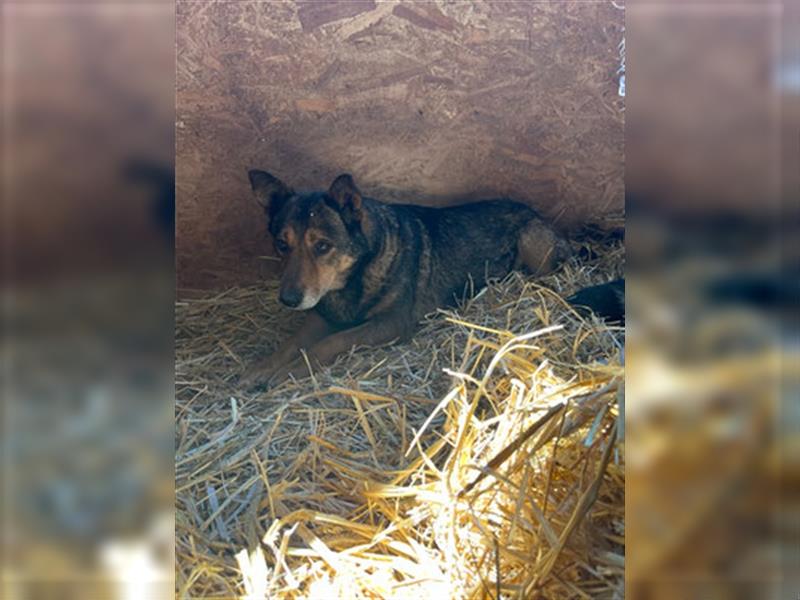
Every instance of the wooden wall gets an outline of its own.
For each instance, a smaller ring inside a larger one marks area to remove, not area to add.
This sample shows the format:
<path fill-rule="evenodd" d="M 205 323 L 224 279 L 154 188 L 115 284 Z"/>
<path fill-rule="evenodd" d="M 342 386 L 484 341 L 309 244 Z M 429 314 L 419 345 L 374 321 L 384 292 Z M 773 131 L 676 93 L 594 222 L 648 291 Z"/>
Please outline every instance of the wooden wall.
<path fill-rule="evenodd" d="M 271 253 L 261 212 L 251 197 L 245 170 L 254 167 L 266 169 L 297 188 L 326 187 L 338 172 L 351 172 L 363 191 L 380 199 L 438 205 L 502 194 L 527 202 L 565 228 L 589 222 L 618 225 L 624 209 L 623 100 L 617 94 L 618 45 L 623 35 L 624 13 L 609 2 L 375 2 L 371 1 L 295 2 L 179 2 L 177 9 L 177 262 L 179 287 L 211 287 L 248 282 L 269 274 L 275 263 L 257 258 Z"/>

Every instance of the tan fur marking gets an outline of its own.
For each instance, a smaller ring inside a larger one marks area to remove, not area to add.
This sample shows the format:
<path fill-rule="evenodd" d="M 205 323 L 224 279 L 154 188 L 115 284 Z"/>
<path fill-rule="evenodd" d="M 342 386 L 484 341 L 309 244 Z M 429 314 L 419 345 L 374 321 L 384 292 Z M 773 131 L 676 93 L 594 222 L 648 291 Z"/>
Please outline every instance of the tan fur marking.
<path fill-rule="evenodd" d="M 304 238 L 304 242 L 308 248 L 312 248 L 315 243 L 320 240 L 325 238 L 321 231 L 315 228 L 309 228 L 305 231 Z"/>
<path fill-rule="evenodd" d="M 342 288 L 345 283 L 345 274 L 355 261 L 352 257 L 345 254 L 334 254 L 329 261 L 317 264 L 318 279 L 320 283 L 320 289 L 323 293 Z M 336 253 L 335 249 L 332 253 Z"/>
<path fill-rule="evenodd" d="M 315 256 L 313 248 L 315 243 L 326 238 L 318 229 L 308 229 L 304 234 L 303 244 L 297 248 L 297 259 L 300 264 L 298 280 L 307 297 L 315 297 L 317 301 L 329 292 L 341 289 L 346 284 L 345 275 L 355 261 L 354 257 L 338 252 L 335 247 L 327 254 L 320 257 Z"/>
<path fill-rule="evenodd" d="M 293 247 L 295 246 L 297 239 L 296 233 L 293 228 L 289 227 L 285 227 L 278 236 L 283 237 L 290 246 Z"/>
<path fill-rule="evenodd" d="M 551 272 L 568 256 L 568 246 L 549 227 L 542 223 L 533 221 L 521 232 L 518 243 L 518 262 L 525 266 L 533 275 L 541 275 Z"/>

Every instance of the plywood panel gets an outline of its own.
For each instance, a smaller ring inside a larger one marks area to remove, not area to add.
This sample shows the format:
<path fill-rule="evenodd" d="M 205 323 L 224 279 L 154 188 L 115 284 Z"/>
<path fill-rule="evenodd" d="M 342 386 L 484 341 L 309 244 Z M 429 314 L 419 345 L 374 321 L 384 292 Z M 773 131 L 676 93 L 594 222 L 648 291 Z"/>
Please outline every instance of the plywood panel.
<path fill-rule="evenodd" d="M 250 195 L 245 171 L 253 166 L 269 170 L 297 187 L 324 187 L 341 171 L 351 172 L 364 191 L 380 199 L 438 205 L 502 194 L 527 202 L 563 226 L 618 219 L 623 209 L 623 106 L 617 94 L 618 43 L 622 38 L 624 12 L 607 3 L 434 2 L 429 3 L 301 2 L 178 3 L 177 119 L 178 263 L 180 286 L 211 286 L 231 281 L 248 281 L 269 272 L 270 263 L 256 258 L 270 252 L 260 212 Z"/>

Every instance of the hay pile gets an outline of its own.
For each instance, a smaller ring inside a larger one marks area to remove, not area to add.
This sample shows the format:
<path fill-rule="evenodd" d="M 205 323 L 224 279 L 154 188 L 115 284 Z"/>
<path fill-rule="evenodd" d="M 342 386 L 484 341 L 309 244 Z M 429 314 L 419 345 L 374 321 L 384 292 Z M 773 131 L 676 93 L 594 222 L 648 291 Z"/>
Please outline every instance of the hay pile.
<path fill-rule="evenodd" d="M 297 324 L 294 315 L 277 307 L 275 289 L 269 286 L 230 289 L 217 295 L 178 302 L 176 318 L 176 519 L 177 587 L 179 597 L 320 598 L 622 598 L 624 563 L 624 462 L 619 401 L 622 393 L 621 331 L 579 316 L 561 299 L 579 288 L 622 275 L 623 249 L 616 245 L 591 262 L 569 264 L 552 276 L 534 281 L 514 272 L 455 309 L 429 317 L 411 343 L 354 351 L 305 381 L 290 381 L 266 392 L 246 392 L 235 385 L 245 365 L 272 349 Z"/>

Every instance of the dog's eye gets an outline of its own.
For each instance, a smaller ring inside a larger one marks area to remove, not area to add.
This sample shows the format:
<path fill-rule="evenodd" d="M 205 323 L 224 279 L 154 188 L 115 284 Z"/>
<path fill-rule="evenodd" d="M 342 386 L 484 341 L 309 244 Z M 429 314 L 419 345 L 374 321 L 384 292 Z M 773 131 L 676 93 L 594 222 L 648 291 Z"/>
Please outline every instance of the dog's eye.
<path fill-rule="evenodd" d="M 285 254 L 289 253 L 290 249 L 289 245 L 283 240 L 279 239 L 275 241 L 275 247 L 279 254 Z"/>
<path fill-rule="evenodd" d="M 332 246 L 329 242 L 323 241 L 319 241 L 315 243 L 314 248 L 315 253 L 320 256 L 325 254 L 331 250 Z"/>

